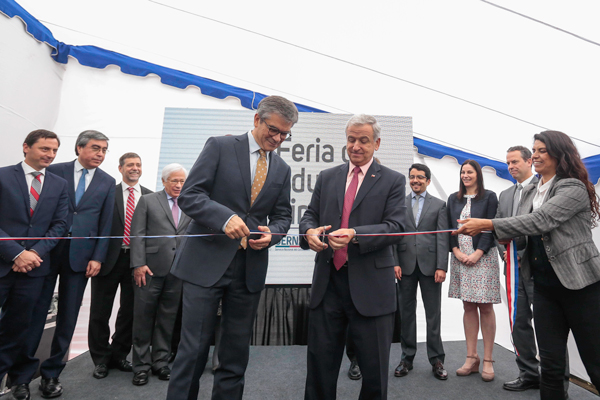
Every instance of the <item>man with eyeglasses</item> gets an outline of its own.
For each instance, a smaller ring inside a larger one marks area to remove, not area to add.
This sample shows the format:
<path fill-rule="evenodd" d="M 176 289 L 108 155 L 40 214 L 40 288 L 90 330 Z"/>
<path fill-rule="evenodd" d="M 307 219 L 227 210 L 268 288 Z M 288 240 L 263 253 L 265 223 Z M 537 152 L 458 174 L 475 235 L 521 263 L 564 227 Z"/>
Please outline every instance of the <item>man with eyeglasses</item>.
<path fill-rule="evenodd" d="M 59 397 L 63 392 L 63 388 L 59 381 L 59 377 L 66 364 L 63 360 L 68 351 L 75 328 L 85 288 L 89 278 L 97 275 L 105 259 L 109 243 L 108 239 L 62 239 L 51 253 L 51 271 L 45 278 L 44 284 L 40 297 L 36 306 L 27 338 L 26 351 L 10 373 L 24 376 L 30 381 L 35 374 L 38 364 L 35 353 L 43 332 L 47 315 L 52 299 L 57 279 L 60 273 L 58 312 L 55 331 L 52 342 L 50 357 L 40 365 L 41 382 L 39 387 L 43 398 Z M 50 165 L 46 170 L 68 181 L 69 209 L 67 220 L 68 235 L 74 237 L 109 236 L 111 228 L 116 184 L 115 179 L 99 168 L 103 161 L 108 150 L 108 137 L 98 131 L 88 130 L 81 133 L 76 140 L 75 151 L 77 157 L 74 161 Z"/>
<path fill-rule="evenodd" d="M 161 174 L 164 190 L 142 196 L 135 210 L 131 226 L 131 266 L 134 278 L 133 345 L 133 384 L 139 386 L 147 384 L 150 370 L 161 380 L 169 380 L 171 371 L 168 366 L 173 330 L 181 299 L 182 281 L 169 273 L 180 239 L 175 236 L 185 233 L 191 219 L 179 209 L 178 200 L 188 172 L 179 164 L 174 163 L 164 167 Z"/>
<path fill-rule="evenodd" d="M 278 243 L 289 229 L 292 220 L 290 198 L 291 168 L 274 152 L 290 134 L 290 130 L 299 118 L 295 104 L 282 97 L 272 95 L 262 100 L 254 117 L 254 129 L 242 135 L 209 138 L 190 173 L 179 198 L 179 207 L 193 219 L 186 233 L 206 236 L 184 238 L 170 273 L 183 280 L 183 320 L 180 344 L 174 363 L 167 395 L 170 400 L 193 399 L 198 397 L 200 377 L 205 369 L 220 300 L 222 300 L 221 337 L 219 352 L 219 366 L 214 373 L 213 399 L 241 399 L 243 395 L 245 370 L 248 362 L 250 341 L 261 292 L 264 287 L 268 262 L 268 248 Z"/>
<path fill-rule="evenodd" d="M 399 289 L 398 301 L 402 326 L 401 333 L 402 352 L 401 361 L 393 373 L 397 377 L 405 377 L 413 367 L 413 362 L 417 349 L 416 313 L 417 285 L 421 290 L 421 296 L 424 304 L 427 328 L 427 355 L 434 377 L 440 380 L 446 380 L 449 376 L 444 366 L 445 354 L 441 337 L 441 291 L 448 267 L 449 243 L 448 233 L 402 236 L 396 246 L 398 261 L 395 271 Z M 412 191 L 406 197 L 406 204 L 411 206 L 412 211 L 407 212 L 406 229 L 410 232 L 418 232 L 442 230 L 448 229 L 446 203 L 426 191 L 431 182 L 431 171 L 425 164 L 413 164 L 409 170 L 409 181 Z"/>

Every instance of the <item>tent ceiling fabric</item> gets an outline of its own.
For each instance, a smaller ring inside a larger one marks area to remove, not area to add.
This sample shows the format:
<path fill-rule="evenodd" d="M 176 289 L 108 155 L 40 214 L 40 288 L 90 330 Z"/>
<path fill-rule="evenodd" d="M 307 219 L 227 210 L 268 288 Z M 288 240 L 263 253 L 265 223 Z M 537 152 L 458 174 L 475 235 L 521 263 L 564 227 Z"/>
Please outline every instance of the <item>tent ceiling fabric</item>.
<path fill-rule="evenodd" d="M 0 11 L 11 18 L 17 16 L 23 20 L 27 27 L 28 32 L 38 40 L 46 43 L 55 49 L 52 55 L 55 60 L 62 63 L 68 63 L 68 56 L 76 58 L 79 63 L 83 65 L 102 69 L 111 64 L 119 66 L 123 73 L 141 76 L 152 74 L 159 75 L 162 83 L 183 89 L 189 86 L 197 86 L 203 94 L 221 99 L 231 96 L 240 99 L 242 106 L 251 109 L 255 109 L 257 104 L 265 95 L 257 92 L 230 85 L 189 73 L 159 65 L 95 46 L 85 45 L 68 45 L 55 39 L 51 31 L 17 3 L 12 0 L 5 0 L 0 3 Z M 460 163 L 469 157 L 475 159 L 485 166 L 489 166 L 495 169 L 498 176 L 512 180 L 505 167 L 503 162 L 498 161 L 421 139 L 415 138 L 415 144 L 421 154 L 438 158 L 448 155 L 456 158 Z M 172 3 L 171 11 L 184 12 L 192 16 L 199 11 L 190 3 L 182 0 Z M 590 170 L 590 178 L 595 184 L 600 177 L 598 163 L 596 157 L 585 162 Z M 296 103 L 300 111 L 319 112 L 324 112 L 317 108 Z M 155 5 L 162 6 L 166 5 L 154 0 Z M 586 34 L 594 35 L 594 31 L 587 30 Z M 507 114 L 506 118 L 519 119 Z M 37 2 L 24 0 L 24 4 Z M 68 5 L 70 1 L 63 1 L 63 5 Z M 427 86 L 423 90 L 431 90 Z"/>

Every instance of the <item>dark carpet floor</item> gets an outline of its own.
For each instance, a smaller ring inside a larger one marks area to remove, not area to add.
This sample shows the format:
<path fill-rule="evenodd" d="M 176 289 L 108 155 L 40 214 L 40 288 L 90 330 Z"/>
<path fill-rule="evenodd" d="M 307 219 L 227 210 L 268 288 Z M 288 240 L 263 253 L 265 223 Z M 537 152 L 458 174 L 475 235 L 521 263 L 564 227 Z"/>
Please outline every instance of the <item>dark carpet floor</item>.
<path fill-rule="evenodd" d="M 479 373 L 466 377 L 457 377 L 454 371 L 464 363 L 466 347 L 464 341 L 444 342 L 446 354 L 446 367 L 450 375 L 448 381 L 439 381 L 433 377 L 427 360 L 424 342 L 419 344 L 413 370 L 405 377 L 399 378 L 393 377 L 393 371 L 400 359 L 401 349 L 399 344 L 392 344 L 390 366 L 389 399 L 442 399 L 446 400 L 459 399 L 463 400 L 476 399 L 539 399 L 539 390 L 530 390 L 523 392 L 510 392 L 502 389 L 502 383 L 517 377 L 517 370 L 513 353 L 499 346 L 494 351 L 496 379 L 492 382 L 488 383 L 482 381 Z M 245 400 L 265 400 L 302 399 L 306 372 L 306 346 L 253 346 L 250 350 L 250 361 L 246 375 Z M 131 379 L 134 374 L 111 370 L 107 378 L 100 380 L 92 378 L 93 365 L 89 354 L 85 353 L 68 363 L 61 377 L 65 393 L 58 399 L 71 400 L 79 399 L 94 400 L 144 400 L 165 399 L 168 383 L 151 376 L 148 384 L 141 387 L 132 386 Z M 357 399 L 360 389 L 361 381 L 350 381 L 346 375 L 349 364 L 348 359 L 343 359 L 338 386 L 338 399 Z M 199 399 L 210 399 L 213 377 L 208 365 L 201 379 Z M 571 382 L 569 391 L 570 399 L 589 399 L 598 400 L 597 396 Z M 32 399 L 41 399 L 38 389 L 39 379 L 31 383 Z M 479 342 L 479 353 L 483 355 L 483 344 Z"/>

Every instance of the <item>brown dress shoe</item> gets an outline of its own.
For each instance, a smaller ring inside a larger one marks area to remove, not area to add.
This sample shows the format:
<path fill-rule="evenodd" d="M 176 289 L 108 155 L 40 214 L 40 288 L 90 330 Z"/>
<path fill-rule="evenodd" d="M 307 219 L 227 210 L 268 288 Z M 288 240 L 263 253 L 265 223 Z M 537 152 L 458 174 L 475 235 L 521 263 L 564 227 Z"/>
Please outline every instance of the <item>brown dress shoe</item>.
<path fill-rule="evenodd" d="M 407 375 L 409 371 L 413 369 L 413 364 L 406 361 L 401 361 L 399 365 L 395 368 L 394 375 L 397 377 L 402 377 Z"/>
<path fill-rule="evenodd" d="M 432 364 L 432 370 L 434 377 L 440 380 L 447 380 L 448 376 L 448 374 L 444 367 L 443 363 L 442 362 L 438 360 L 433 366 Z"/>

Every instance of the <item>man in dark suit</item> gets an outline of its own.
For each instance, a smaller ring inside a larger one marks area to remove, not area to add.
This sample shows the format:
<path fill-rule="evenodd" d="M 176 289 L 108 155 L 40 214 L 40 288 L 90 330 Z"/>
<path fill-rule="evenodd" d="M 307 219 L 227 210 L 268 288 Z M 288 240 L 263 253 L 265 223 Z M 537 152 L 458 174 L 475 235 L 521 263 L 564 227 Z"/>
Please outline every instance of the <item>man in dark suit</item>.
<path fill-rule="evenodd" d="M 56 133 L 41 129 L 30 132 L 23 143 L 24 161 L 16 165 L 0 168 L 0 234 L 1 238 L 18 237 L 62 237 L 67 229 L 68 200 L 67 182 L 46 170 L 57 154 L 60 142 Z M 14 364 L 23 346 L 35 307 L 46 276 L 50 270 L 50 252 L 59 240 L 27 240 L 12 241 L 0 241 L 0 306 L 2 313 L 0 320 L 0 381 Z M 30 398 L 29 381 L 21 381 L 10 373 L 13 386 L 13 395 L 16 400 L 26 400 Z"/>
<path fill-rule="evenodd" d="M 535 339 L 535 334 L 532 324 L 533 315 L 532 310 L 534 285 L 533 278 L 526 279 L 519 269 L 519 282 L 517 298 L 517 312 L 512 334 L 513 343 L 518 352 L 516 356 L 516 362 L 520 372 L 517 379 L 503 383 L 503 389 L 513 391 L 521 391 L 539 388 L 540 379 L 539 364 Z M 531 184 L 534 185 L 538 183 L 538 179 L 532 172 L 532 152 L 524 146 L 513 146 L 508 149 L 506 159 L 509 172 L 518 183 L 500 193 L 496 218 L 504 218 L 517 215 L 518 206 L 524 188 Z M 569 369 L 567 364 L 565 375 L 565 392 L 568 388 L 569 380 Z M 499 245 L 499 250 L 506 261 L 506 246 Z M 520 258 L 524 250 L 521 250 L 517 252 Z"/>
<path fill-rule="evenodd" d="M 138 154 L 130 152 L 122 155 L 119 160 L 119 170 L 124 180 L 115 187 L 115 201 L 112 221 L 111 236 L 127 236 L 123 239 L 111 239 L 107 253 L 106 260 L 102 265 L 99 274 L 91 279 L 91 294 L 90 317 L 88 329 L 88 339 L 89 351 L 95 365 L 93 376 L 98 379 L 106 378 L 110 368 L 116 368 L 122 371 L 132 372 L 132 365 L 126 358 L 131 349 L 132 341 L 133 307 L 133 288 L 130 264 L 130 236 L 133 212 L 141 196 L 153 192 L 139 184 L 139 180 L 142 174 L 142 166 L 141 159 Z M 109 344 L 110 330 L 109 323 L 117 290 L 120 285 L 120 304 L 115 325 L 115 331 Z"/>
<path fill-rule="evenodd" d="M 134 214 L 131 231 L 133 237 L 131 241 L 131 266 L 134 278 L 133 361 L 133 384 L 139 386 L 148 383 L 148 373 L 150 369 L 161 380 L 170 380 L 170 370 L 168 366 L 173 330 L 181 299 L 182 280 L 169 273 L 180 239 L 175 237 L 163 238 L 143 238 L 142 236 L 176 235 L 184 234 L 191 219 L 178 208 L 178 198 L 187 176 L 187 171 L 179 164 L 169 164 L 163 168 L 162 175 L 163 190 L 142 197 Z"/>
<path fill-rule="evenodd" d="M 374 116 L 355 115 L 348 122 L 346 128 L 348 163 L 321 172 L 318 177 L 311 201 L 300 223 L 300 232 L 309 236 L 303 236 L 300 244 L 303 249 L 310 248 L 317 253 L 311 293 L 308 340 L 308 364 L 305 399 L 335 399 L 337 381 L 347 331 L 354 343 L 363 379 L 360 398 L 387 399 L 388 369 L 396 306 L 396 295 L 394 269 L 395 262 L 391 245 L 398 241 L 397 237 L 381 235 L 364 236 L 360 234 L 383 234 L 403 231 L 405 226 L 405 176 L 373 162 L 373 155 L 380 145 L 380 128 Z M 334 229 L 323 242 L 320 238 L 330 229 Z"/>
<path fill-rule="evenodd" d="M 55 331 L 52 342 L 50 357 L 41 364 L 40 369 L 41 376 L 40 389 L 43 398 L 52 398 L 60 396 L 64 390 L 58 379 L 66 364 L 63 360 L 68 350 L 72 338 L 88 278 L 97 275 L 105 259 L 109 240 L 78 239 L 73 240 L 61 240 L 52 252 L 52 262 L 50 274 L 45 277 L 44 285 L 33 315 L 31 327 L 28 332 L 25 352 L 13 370 L 29 382 L 37 370 L 38 361 L 34 356 L 43 332 L 47 314 L 52 298 L 57 279 L 60 273 L 58 312 Z M 69 234 L 73 237 L 109 236 L 110 232 L 114 205 L 115 180 L 99 168 L 108 149 L 108 138 L 100 132 L 89 130 L 81 133 L 77 139 L 75 149 L 77 157 L 74 161 L 52 165 L 47 170 L 68 181 L 69 209 L 67 224 Z"/>
<path fill-rule="evenodd" d="M 261 291 L 264 287 L 268 262 L 268 248 L 278 243 L 289 228 L 292 219 L 290 199 L 291 169 L 274 151 L 281 145 L 298 119 L 298 111 L 293 103 L 279 96 L 271 96 L 262 100 L 254 117 L 254 129 L 242 135 L 209 138 L 190 173 L 179 198 L 179 207 L 192 219 L 187 234 L 207 234 L 203 237 L 184 238 L 173 265 L 172 274 L 183 280 L 183 320 L 180 345 L 175 359 L 167 396 L 171 400 L 196 399 L 199 391 L 199 379 L 205 368 L 219 303 L 222 298 L 221 341 L 219 351 L 219 366 L 214 374 L 213 399 L 241 399 L 243 395 L 244 377 L 249 355 L 249 345 Z M 250 236 L 250 231 L 264 232 Z"/>
<path fill-rule="evenodd" d="M 448 374 L 444 367 L 445 354 L 441 337 L 441 294 L 442 284 L 445 280 L 448 266 L 449 238 L 448 233 L 402 236 L 397 246 L 397 253 L 399 264 L 395 269 L 399 287 L 399 306 L 402 325 L 401 333 L 402 355 L 401 361 L 394 373 L 397 377 L 406 376 L 413 367 L 413 361 L 417 348 L 416 309 L 417 285 L 420 287 L 426 315 L 427 329 L 427 355 L 436 379 L 447 380 Z M 409 180 L 412 191 L 406 197 L 406 204 L 411 204 L 412 212 L 407 212 L 406 229 L 410 232 L 444 230 L 448 229 L 446 203 L 428 193 L 427 188 L 431 182 L 431 171 L 425 164 L 413 164 L 409 170 Z"/>

